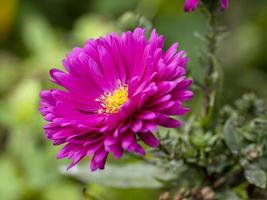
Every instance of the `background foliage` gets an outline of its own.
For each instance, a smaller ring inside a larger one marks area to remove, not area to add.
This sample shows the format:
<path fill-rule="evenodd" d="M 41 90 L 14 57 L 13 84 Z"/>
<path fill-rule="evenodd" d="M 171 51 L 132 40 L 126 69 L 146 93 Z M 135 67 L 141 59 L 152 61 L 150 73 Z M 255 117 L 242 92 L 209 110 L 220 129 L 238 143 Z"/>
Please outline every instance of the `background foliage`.
<path fill-rule="evenodd" d="M 107 166 L 105 172 L 89 173 L 88 161 L 81 163 L 79 167 L 70 172 L 73 176 L 66 175 L 65 168 L 66 161 L 56 160 L 55 156 L 58 148 L 53 147 L 44 137 L 42 126 L 44 122 L 38 112 L 39 90 L 53 86 L 48 81 L 48 71 L 52 66 L 61 67 L 60 61 L 72 47 L 82 45 L 87 38 L 100 36 L 112 31 L 119 31 L 134 27 L 138 24 L 151 28 L 150 21 L 159 32 L 165 35 L 167 46 L 175 41 L 179 41 L 181 48 L 186 49 L 190 59 L 189 68 L 194 80 L 199 80 L 203 79 L 203 69 L 198 63 L 202 42 L 195 36 L 197 31 L 202 34 L 206 29 L 206 23 L 204 17 L 198 12 L 187 14 L 182 11 L 182 0 L 176 0 L 78 0 L 74 1 L 70 0 L 0 0 L 0 156 L 0 199 L 7 200 L 56 200 L 60 198 L 66 200 L 86 199 L 115 200 L 157 199 L 170 183 L 171 173 L 184 173 L 182 163 L 174 161 L 169 174 L 159 169 L 147 164 L 140 163 L 138 159 L 128 156 Z M 229 30 L 229 34 L 221 43 L 219 57 L 223 62 L 223 67 L 225 74 L 225 81 L 223 93 L 223 103 L 233 105 L 224 108 L 221 113 L 222 127 L 218 127 L 223 134 L 223 138 L 232 153 L 226 151 L 217 156 L 222 160 L 228 155 L 234 155 L 233 160 L 238 159 L 243 168 L 235 170 L 245 170 L 245 175 L 248 180 L 260 187 L 264 187 L 266 183 L 266 157 L 263 153 L 266 146 L 266 122 L 262 123 L 263 111 L 255 112 L 265 106 L 260 105 L 253 95 L 244 96 L 242 100 L 234 104 L 234 100 L 241 97 L 244 92 L 253 92 L 264 99 L 267 99 L 267 33 L 267 4 L 266 0 L 246 1 L 230 1 L 230 8 L 220 19 Z M 189 141 L 193 146 L 191 154 L 185 157 L 194 159 L 194 150 L 203 146 L 213 145 L 215 135 L 205 134 L 205 137 L 195 136 L 195 141 Z M 248 198 L 242 191 L 242 185 L 235 189 L 235 194 L 226 191 L 225 195 L 229 195 L 229 199 L 240 198 L 244 199 Z M 243 117 L 242 110 L 250 108 L 246 102 L 258 105 L 254 109 L 253 118 Z M 192 106 L 197 113 L 200 97 L 196 95 L 193 100 Z M 194 172 L 189 172 L 193 180 L 187 184 L 200 180 Z M 212 170 L 218 170 L 221 164 L 232 165 L 221 162 Z M 254 133 L 255 127 L 263 132 Z M 181 138 L 181 144 L 186 139 Z M 204 159 L 196 162 L 206 162 Z M 203 152 L 210 151 L 206 148 Z M 167 131 L 161 130 L 162 134 Z"/>

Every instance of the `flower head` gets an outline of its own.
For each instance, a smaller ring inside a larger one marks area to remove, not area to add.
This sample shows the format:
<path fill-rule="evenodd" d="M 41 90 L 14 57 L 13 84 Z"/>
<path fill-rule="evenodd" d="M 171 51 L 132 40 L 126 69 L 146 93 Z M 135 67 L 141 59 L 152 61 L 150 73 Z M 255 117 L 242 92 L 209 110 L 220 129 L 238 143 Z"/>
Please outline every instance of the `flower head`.
<path fill-rule="evenodd" d="M 228 8 L 229 3 L 228 0 L 220 0 L 220 9 L 223 11 Z"/>
<path fill-rule="evenodd" d="M 200 0 L 185 0 L 184 9 L 185 12 L 194 11 L 198 5 L 199 1 Z"/>
<path fill-rule="evenodd" d="M 200 0 L 185 0 L 184 7 L 184 11 L 187 12 L 194 11 L 198 5 Z M 229 3 L 228 0 L 220 0 L 220 7 L 221 11 L 225 11 L 223 10 L 227 9 Z"/>
<path fill-rule="evenodd" d="M 178 127 L 181 123 L 171 116 L 183 115 L 190 109 L 183 107 L 182 103 L 190 99 L 193 93 L 187 89 L 193 82 L 185 77 L 186 71 L 185 67 L 188 60 L 184 55 L 184 51 L 177 51 L 178 44 L 173 44 L 167 51 L 163 51 L 164 37 L 158 34 L 153 30 L 148 41 L 145 37 L 145 29 L 137 28 L 132 32 L 125 32 L 120 37 L 117 33 L 112 33 L 103 38 L 88 40 L 83 48 L 75 48 L 63 61 L 66 72 L 56 69 L 50 71 L 52 81 L 64 89 L 56 89 L 41 91 L 41 102 L 40 111 L 48 123 L 44 128 L 47 137 L 56 145 L 65 145 L 58 154 L 58 159 L 67 158 L 73 161 L 69 166 L 69 168 L 75 165 L 84 157 L 92 157 L 91 164 L 91 170 L 103 169 L 109 152 L 117 159 L 121 157 L 125 151 L 138 154 L 144 155 L 145 151 L 137 139 L 152 147 L 157 147 L 158 141 L 154 135 L 158 126 L 169 127 Z"/>

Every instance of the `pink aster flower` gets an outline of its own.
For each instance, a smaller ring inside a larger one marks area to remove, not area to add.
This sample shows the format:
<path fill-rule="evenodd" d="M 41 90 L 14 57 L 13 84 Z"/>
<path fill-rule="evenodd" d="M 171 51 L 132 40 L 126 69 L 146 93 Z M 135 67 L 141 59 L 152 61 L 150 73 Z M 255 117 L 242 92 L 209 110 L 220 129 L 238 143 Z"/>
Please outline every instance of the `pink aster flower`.
<path fill-rule="evenodd" d="M 200 0 L 185 0 L 184 9 L 185 12 L 194 11 L 198 5 Z M 226 8 L 227 9 L 229 3 L 228 0 L 220 0 L 220 8 L 223 12 Z"/>
<path fill-rule="evenodd" d="M 154 135 L 158 126 L 173 128 L 180 126 L 180 122 L 171 116 L 183 115 L 190 110 L 181 104 L 191 98 L 192 92 L 188 89 L 192 81 L 185 77 L 186 71 L 185 67 L 188 60 L 184 51 L 177 51 L 178 44 L 173 44 L 167 51 L 163 51 L 164 37 L 158 34 L 153 30 L 148 41 L 145 37 L 145 30 L 137 28 L 132 32 L 126 32 L 120 35 L 113 33 L 95 40 L 89 39 L 83 48 L 75 48 L 63 61 L 66 72 L 54 68 L 50 72 L 53 82 L 64 88 L 41 91 L 41 102 L 40 111 L 48 123 L 44 128 L 47 137 L 52 140 L 54 145 L 65 145 L 58 154 L 58 159 L 67 158 L 73 161 L 68 168 L 72 167 L 85 157 L 91 157 L 91 170 L 103 169 L 109 152 L 117 159 L 121 157 L 125 151 L 142 155 L 146 154 L 139 140 L 151 147 L 157 147 L 159 142 Z"/>

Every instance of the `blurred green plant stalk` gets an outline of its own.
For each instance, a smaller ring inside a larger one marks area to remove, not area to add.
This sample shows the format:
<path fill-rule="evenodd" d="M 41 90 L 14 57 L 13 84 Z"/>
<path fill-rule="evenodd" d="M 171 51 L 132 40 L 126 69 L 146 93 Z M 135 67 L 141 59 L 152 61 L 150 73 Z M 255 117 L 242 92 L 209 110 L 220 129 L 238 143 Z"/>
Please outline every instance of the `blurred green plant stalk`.
<path fill-rule="evenodd" d="M 175 199 L 232 199 L 240 199 L 267 198 L 266 185 L 267 179 L 266 175 L 267 171 L 265 165 L 265 156 L 267 152 L 266 146 L 267 118 L 267 103 L 253 95 L 244 95 L 241 99 L 237 101 L 234 107 L 227 106 L 221 107 L 221 101 L 223 82 L 223 71 L 216 54 L 219 42 L 225 34 L 225 29 L 219 26 L 219 17 L 221 13 L 216 10 L 217 1 L 203 1 L 199 7 L 206 17 L 208 21 L 208 33 L 205 35 L 196 34 L 206 45 L 199 59 L 200 65 L 205 67 L 205 75 L 202 82 L 195 82 L 194 88 L 203 96 L 203 103 L 202 112 L 196 114 L 192 113 L 182 129 L 177 130 L 179 135 L 169 134 L 162 136 L 162 133 L 159 134 L 161 144 L 158 150 L 150 150 L 157 159 L 158 164 L 167 168 L 167 171 L 174 171 L 177 176 L 172 179 L 167 181 L 161 179 L 161 182 L 176 192 Z M 202 193 L 205 188 L 206 192 Z"/>

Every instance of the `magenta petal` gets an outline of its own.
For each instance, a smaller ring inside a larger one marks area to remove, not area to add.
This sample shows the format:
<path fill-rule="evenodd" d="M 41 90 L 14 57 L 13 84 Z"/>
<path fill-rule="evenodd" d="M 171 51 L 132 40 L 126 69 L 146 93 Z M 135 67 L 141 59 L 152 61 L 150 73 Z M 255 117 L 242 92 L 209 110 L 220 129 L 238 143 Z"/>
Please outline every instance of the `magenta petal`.
<path fill-rule="evenodd" d="M 220 0 L 220 6 L 222 11 L 223 11 L 227 9 L 229 4 L 228 0 Z"/>
<path fill-rule="evenodd" d="M 143 110 L 145 111 L 143 111 L 136 116 L 137 118 L 147 120 L 155 119 L 156 118 L 156 114 L 154 112 Z"/>
<path fill-rule="evenodd" d="M 59 159 L 61 159 L 65 157 L 70 153 L 68 152 L 72 152 L 70 151 L 75 147 L 71 144 L 68 144 L 66 145 L 58 152 L 57 157 Z"/>
<path fill-rule="evenodd" d="M 114 135 L 112 134 L 107 134 L 104 139 L 104 145 L 105 147 L 112 146 L 115 144 L 119 141 L 119 138 L 118 137 L 114 137 Z"/>
<path fill-rule="evenodd" d="M 141 120 L 135 120 L 131 128 L 132 131 L 136 133 L 137 132 L 139 132 L 142 128 L 143 123 L 142 122 Z"/>
<path fill-rule="evenodd" d="M 116 145 L 109 147 L 109 151 L 112 152 L 113 155 L 115 159 L 117 159 L 121 158 L 123 154 L 123 150 L 121 146 L 117 145 Z"/>
<path fill-rule="evenodd" d="M 98 169 L 104 169 L 104 167 L 108 154 L 108 152 L 104 151 L 106 150 L 101 149 L 99 150 L 96 152 L 95 152 L 91 161 L 90 167 L 92 171 L 94 171 Z"/>
<path fill-rule="evenodd" d="M 160 114 L 158 118 L 158 124 L 165 127 L 170 128 L 176 128 L 180 126 L 182 124 L 179 121 L 168 116 L 169 115 Z"/>
<path fill-rule="evenodd" d="M 156 123 L 148 122 L 149 123 L 145 123 L 144 126 L 147 130 L 153 133 L 157 131 L 157 124 Z"/>
<path fill-rule="evenodd" d="M 127 132 L 129 133 L 125 133 L 125 135 L 122 139 L 122 146 L 124 150 L 128 150 L 131 144 L 134 142 L 135 138 L 134 134 L 131 132 Z"/>
<path fill-rule="evenodd" d="M 78 152 L 74 153 L 73 157 L 73 161 L 72 162 L 67 168 L 68 171 L 70 169 L 77 164 L 85 155 L 85 153 L 81 151 L 82 152 Z"/>
<path fill-rule="evenodd" d="M 194 11 L 198 5 L 199 1 L 200 0 L 185 0 L 184 9 L 184 11 L 189 12 L 190 11 Z"/>
<path fill-rule="evenodd" d="M 193 95 L 193 92 L 186 90 L 182 90 L 180 91 L 176 91 L 173 95 L 174 98 L 177 99 L 184 101 L 187 101 L 191 99 Z"/>
<path fill-rule="evenodd" d="M 177 52 L 178 44 L 179 43 L 174 43 L 167 51 L 164 56 L 164 60 L 168 63 L 175 54 Z"/>
<path fill-rule="evenodd" d="M 145 154 L 145 152 L 141 145 L 140 145 L 137 143 L 132 143 L 130 147 L 128 148 L 128 152 L 133 153 L 135 153 L 139 155 L 144 156 Z"/>
<path fill-rule="evenodd" d="M 152 133 L 148 132 L 144 133 L 138 133 L 138 135 L 143 142 L 151 147 L 157 147 L 159 145 L 159 141 L 157 139 Z"/>

